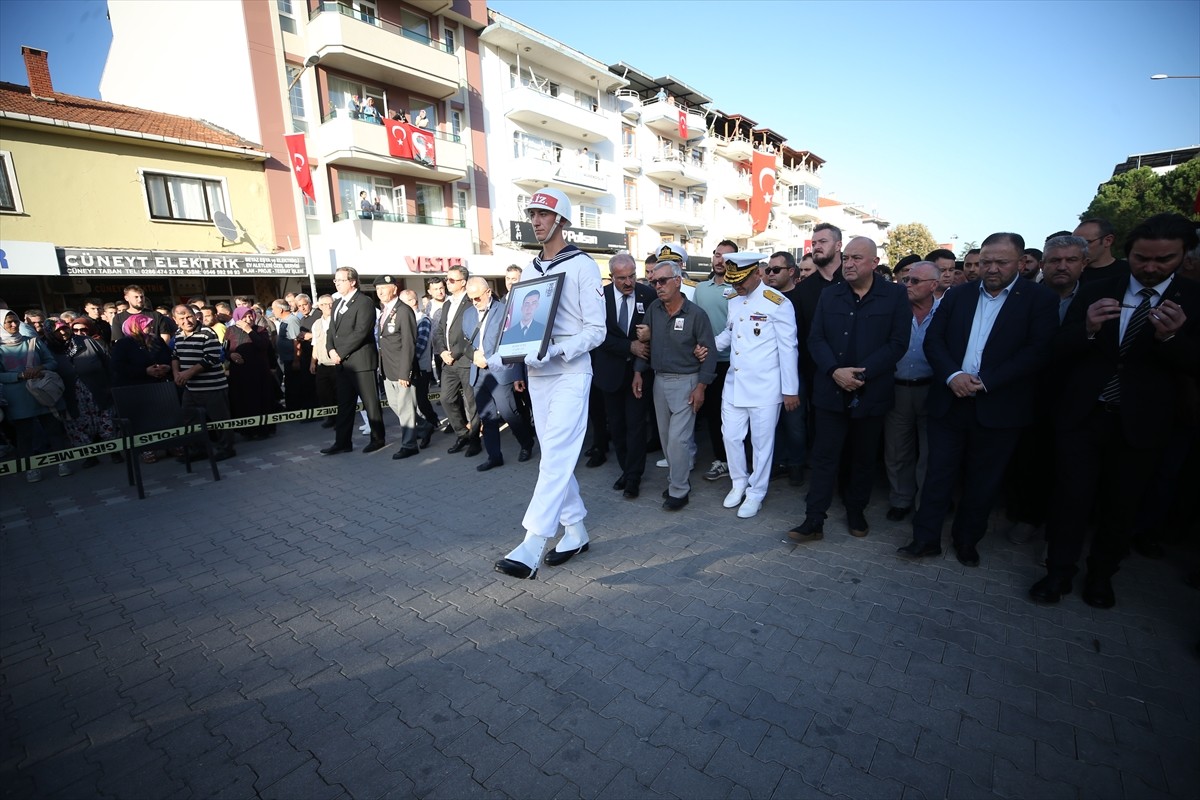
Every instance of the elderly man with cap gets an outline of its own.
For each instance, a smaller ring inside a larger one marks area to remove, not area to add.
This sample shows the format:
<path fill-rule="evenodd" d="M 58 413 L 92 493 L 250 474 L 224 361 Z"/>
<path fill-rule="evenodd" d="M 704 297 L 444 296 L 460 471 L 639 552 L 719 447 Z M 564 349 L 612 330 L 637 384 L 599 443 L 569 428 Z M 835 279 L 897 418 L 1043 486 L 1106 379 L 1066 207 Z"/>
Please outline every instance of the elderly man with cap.
<path fill-rule="evenodd" d="M 394 277 L 385 274 L 374 282 L 376 295 L 382 306 L 377 325 L 377 331 L 380 366 L 388 404 L 398 418 L 401 428 L 401 441 L 399 450 L 393 455 L 392 459 L 404 459 L 418 454 L 417 404 L 414 386 L 417 331 L 415 315 L 410 307 L 399 300 L 399 285 Z"/>
<path fill-rule="evenodd" d="M 534 194 L 525 208 L 542 251 L 522 272 L 525 280 L 548 276 L 558 277 L 561 283 L 557 310 L 552 321 L 551 342 L 542 359 L 536 353 L 526 356 L 529 390 L 542 453 L 538 480 L 522 523 L 526 532 L 522 542 L 494 565 L 497 571 L 519 579 L 534 578 L 548 541 L 557 534 L 560 523 L 566 530 L 554 550 L 544 556 L 546 565 L 556 566 L 589 549 L 589 538 L 583 520 L 587 513 L 573 472 L 585 437 L 592 366 L 589 353 L 605 339 L 606 316 L 599 267 L 594 260 L 564 239 L 564 229 L 571 224 L 571 203 L 564 193 L 554 189 L 544 189 Z M 503 363 L 495 354 L 487 360 L 488 369 L 498 369 Z"/>
<path fill-rule="evenodd" d="M 730 365 L 722 398 L 722 429 L 732 487 L 722 504 L 727 508 L 740 507 L 737 514 L 740 519 L 756 516 L 766 493 L 773 461 L 774 437 L 781 405 L 789 411 L 799 406 L 798 343 L 796 319 L 791 303 L 781 294 L 763 284 L 759 266 L 767 257 L 760 253 L 725 254 L 726 269 L 725 278 L 737 294 L 729 300 L 727 325 L 715 339 L 716 349 L 730 349 Z M 753 473 L 748 473 L 743 442 L 749 432 L 753 450 Z"/>

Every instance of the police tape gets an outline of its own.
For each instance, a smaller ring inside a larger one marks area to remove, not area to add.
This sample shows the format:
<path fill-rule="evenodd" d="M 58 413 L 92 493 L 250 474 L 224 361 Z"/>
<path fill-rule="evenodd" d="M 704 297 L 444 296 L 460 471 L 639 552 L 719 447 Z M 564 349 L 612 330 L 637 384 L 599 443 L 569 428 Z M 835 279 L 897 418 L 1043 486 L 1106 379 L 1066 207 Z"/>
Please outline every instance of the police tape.
<path fill-rule="evenodd" d="M 194 424 L 134 435 L 46 453 L 0 461 L 0 477 L 22 473 L 30 470 L 56 466 L 106 455 L 110 456 L 137 447 L 141 447 L 197 434 L 202 430 L 200 424 Z M 209 422 L 207 426 L 209 431 L 231 429 L 235 431 L 255 428 L 265 425 L 307 421 L 337 416 L 337 406 L 327 406 L 318 408 L 281 412 Z M 355 412 L 361 411 L 365 406 L 360 402 L 356 405 Z M 388 408 L 386 400 L 380 399 L 381 407 Z"/>

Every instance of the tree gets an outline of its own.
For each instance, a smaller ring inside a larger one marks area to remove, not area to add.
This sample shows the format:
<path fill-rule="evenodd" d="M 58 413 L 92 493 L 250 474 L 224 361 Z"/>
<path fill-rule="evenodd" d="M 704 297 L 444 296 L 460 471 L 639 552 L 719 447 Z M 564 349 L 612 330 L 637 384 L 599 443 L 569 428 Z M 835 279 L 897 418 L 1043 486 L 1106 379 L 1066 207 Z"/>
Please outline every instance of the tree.
<path fill-rule="evenodd" d="M 922 258 L 930 252 L 938 248 L 938 244 L 926 226 L 922 223 L 912 222 L 897 225 L 890 230 L 888 240 L 885 246 L 888 263 L 893 266 L 906 256 L 912 254 Z"/>
<path fill-rule="evenodd" d="M 961 248 L 958 258 L 959 260 L 963 260 L 970 250 L 976 249 L 980 246 L 977 241 L 972 240 L 964 243 Z"/>
<path fill-rule="evenodd" d="M 1108 220 L 1115 228 L 1115 252 L 1122 253 L 1125 236 L 1137 225 L 1152 215 L 1168 212 L 1179 213 L 1200 223 L 1200 216 L 1195 209 L 1197 187 L 1200 187 L 1200 158 L 1195 158 L 1162 175 L 1147 167 L 1138 168 L 1115 176 L 1100 186 L 1095 196 L 1079 219 L 1098 217 Z"/>

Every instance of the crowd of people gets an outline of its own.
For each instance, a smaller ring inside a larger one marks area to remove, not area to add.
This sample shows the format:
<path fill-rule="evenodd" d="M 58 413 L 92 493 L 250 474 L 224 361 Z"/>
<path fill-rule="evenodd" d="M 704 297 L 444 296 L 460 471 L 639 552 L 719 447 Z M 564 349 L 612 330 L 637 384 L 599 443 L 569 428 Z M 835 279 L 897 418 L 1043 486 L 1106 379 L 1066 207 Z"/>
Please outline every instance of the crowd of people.
<path fill-rule="evenodd" d="M 1113 577 L 1132 546 L 1154 558 L 1179 531 L 1196 529 L 1186 489 L 1196 481 L 1200 419 L 1200 265 L 1195 224 L 1178 215 L 1153 216 L 1127 234 L 1121 259 L 1111 224 L 1097 218 L 1049 235 L 1034 249 L 1018 233 L 994 233 L 961 258 L 943 248 L 882 268 L 876 243 L 863 236 L 847 241 L 833 224 L 815 226 L 810 253 L 745 253 L 728 240 L 714 248 L 711 275 L 696 284 L 686 278 L 687 252 L 669 242 L 646 259 L 643 278 L 631 253 L 613 256 L 607 283 L 592 259 L 564 240 L 571 205 L 563 193 L 544 189 L 527 207 L 541 251 L 529 266 L 506 271 L 505 295 L 521 282 L 556 274 L 562 282 L 552 318 L 535 304 L 508 312 L 489 282 L 458 266 L 427 282 L 423 297 L 390 275 L 373 280 L 374 298 L 362 291 L 354 268 L 337 269 L 332 295 L 290 294 L 264 305 L 249 297 L 148 308 L 142 288 L 130 284 L 119 303 L 88 299 L 80 312 L 0 309 L 5 447 L 21 456 L 115 438 L 112 387 L 172 381 L 184 406 L 201 407 L 211 421 L 336 405 L 326 456 L 352 452 L 354 428 L 369 437 L 361 452 L 375 453 L 388 443 L 382 398 L 395 416 L 400 440 L 391 458 L 404 460 L 431 446 L 436 431 L 454 434 L 447 453 L 486 454 L 477 471 L 504 467 L 502 428 L 509 427 L 523 463 L 540 443 L 539 479 L 524 519 L 525 537 L 495 568 L 515 578 L 533 578 L 541 564 L 559 565 L 590 548 L 575 468 L 588 432 L 585 467 L 599 469 L 615 454 L 614 490 L 630 501 L 640 496 L 649 453 L 661 451 L 663 511 L 675 513 L 689 504 L 700 430 L 706 431 L 712 459 L 702 478 L 731 483 L 722 505 L 744 520 L 757 516 L 776 479 L 807 490 L 774 489 L 803 514 L 787 536 L 804 547 L 821 541 L 835 500 L 840 498 L 850 536 L 868 536 L 870 499 L 881 472 L 887 476 L 889 522 L 911 519 L 912 537 L 897 553 L 908 560 L 940 556 L 946 519 L 957 560 L 976 567 L 994 508 L 1002 504 L 1012 542 L 1044 541 L 1046 575 L 1028 590 L 1032 600 L 1052 604 L 1070 591 L 1086 549 L 1082 600 L 1100 609 L 1115 605 Z M 509 324 L 547 326 L 544 346 L 519 360 L 499 354 Z M 62 377 L 62 397 L 49 406 L 24 386 L 48 369 Z M 215 432 L 217 459 L 236 456 L 233 431 Z M 248 440 L 271 437 L 274 425 L 239 430 Z M 561 527 L 566 531 L 552 552 L 544 552 Z"/>

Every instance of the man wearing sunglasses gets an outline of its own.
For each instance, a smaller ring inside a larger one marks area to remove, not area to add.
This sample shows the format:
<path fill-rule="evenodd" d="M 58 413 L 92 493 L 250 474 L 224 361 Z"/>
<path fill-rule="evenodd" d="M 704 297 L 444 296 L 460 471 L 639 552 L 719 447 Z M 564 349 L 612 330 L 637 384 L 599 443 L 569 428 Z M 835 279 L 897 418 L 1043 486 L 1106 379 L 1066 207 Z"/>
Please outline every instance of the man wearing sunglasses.
<path fill-rule="evenodd" d="M 782 410 L 776 431 L 775 452 L 780 468 L 787 472 L 790 485 L 799 486 L 803 484 L 803 472 L 807 457 L 807 408 L 804 402 L 805 392 L 802 386 L 800 391 L 801 403 L 795 410 Z M 786 251 L 779 251 L 772 254 L 764 271 L 764 282 L 789 299 L 795 312 L 799 299 L 796 289 L 798 281 L 798 268 L 794 256 Z"/>

